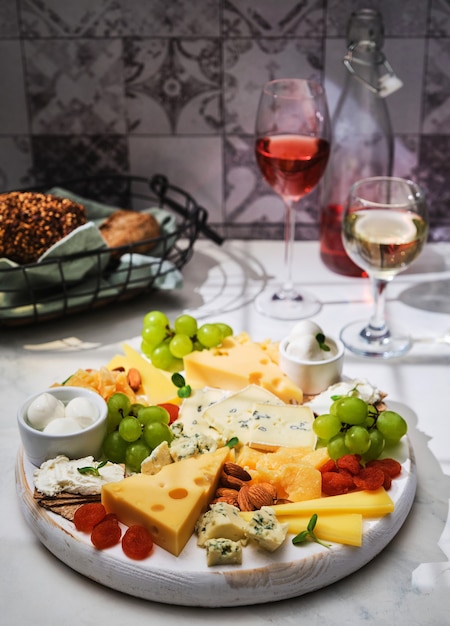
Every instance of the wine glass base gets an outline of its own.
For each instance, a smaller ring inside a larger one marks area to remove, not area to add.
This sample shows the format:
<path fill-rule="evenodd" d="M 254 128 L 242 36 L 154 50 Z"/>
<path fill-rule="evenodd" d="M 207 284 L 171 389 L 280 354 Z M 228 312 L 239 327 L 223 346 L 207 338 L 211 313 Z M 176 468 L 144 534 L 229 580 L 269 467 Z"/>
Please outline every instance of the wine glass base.
<path fill-rule="evenodd" d="M 341 331 L 340 338 L 345 347 L 352 352 L 361 356 L 365 356 L 385 359 L 399 357 L 409 351 L 412 345 L 412 341 L 410 337 L 403 335 L 389 334 L 387 337 L 378 339 L 374 338 L 370 340 L 365 337 L 363 332 L 367 325 L 367 321 L 358 321 L 345 326 Z"/>
<path fill-rule="evenodd" d="M 290 291 L 284 293 L 280 290 L 279 292 L 265 291 L 258 296 L 255 300 L 256 309 L 262 314 L 273 319 L 288 320 L 298 320 L 311 317 L 321 309 L 321 304 L 314 295 L 301 289 L 294 288 Z"/>

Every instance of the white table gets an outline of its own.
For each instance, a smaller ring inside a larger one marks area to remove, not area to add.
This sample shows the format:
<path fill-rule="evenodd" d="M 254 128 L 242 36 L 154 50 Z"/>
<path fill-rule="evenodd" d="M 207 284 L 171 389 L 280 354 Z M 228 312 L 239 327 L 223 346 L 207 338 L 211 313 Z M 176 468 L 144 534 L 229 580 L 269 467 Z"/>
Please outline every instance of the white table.
<path fill-rule="evenodd" d="M 409 625 L 422 624 L 441 626 L 449 623 L 450 597 L 450 407 L 450 344 L 418 342 L 407 356 L 392 361 L 370 360 L 347 354 L 343 374 L 352 377 L 363 376 L 388 393 L 389 401 L 407 418 L 418 469 L 418 489 L 412 511 L 398 535 L 376 559 L 349 577 L 313 594 L 267 605 L 225 609 L 182 608 L 148 602 L 115 592 L 86 579 L 60 562 L 40 544 L 21 516 L 15 488 L 14 466 L 20 443 L 15 420 L 16 409 L 26 396 L 66 377 L 78 367 L 100 367 L 117 351 L 117 342 L 139 336 L 142 317 L 149 309 L 162 309 L 172 317 L 186 308 L 202 319 L 227 321 L 236 332 L 248 330 L 256 341 L 266 338 L 281 339 L 293 324 L 271 320 L 257 313 L 251 300 L 272 276 L 282 275 L 282 242 L 232 241 L 218 247 L 208 241 L 199 241 L 193 258 L 184 271 L 184 288 L 178 292 L 152 294 L 124 304 L 35 327 L 0 329 L 0 446 L 3 474 L 0 484 L 0 598 L 2 606 L 2 623 L 24 626 L 72 624 L 117 626 L 159 624 L 230 624 L 250 626 L 265 624 L 303 624 L 327 626 L 339 623 L 356 624 L 364 623 Z M 388 315 L 418 339 L 440 337 L 450 328 L 450 244 L 430 244 L 415 265 L 395 279 L 388 289 Z M 295 265 L 304 285 L 321 299 L 323 307 L 314 319 L 330 334 L 336 334 L 347 321 L 367 318 L 371 310 L 370 294 L 366 280 L 345 278 L 331 273 L 321 264 L 316 242 L 296 243 Z M 67 338 L 77 338 L 79 345 L 49 349 L 48 343 Z"/>

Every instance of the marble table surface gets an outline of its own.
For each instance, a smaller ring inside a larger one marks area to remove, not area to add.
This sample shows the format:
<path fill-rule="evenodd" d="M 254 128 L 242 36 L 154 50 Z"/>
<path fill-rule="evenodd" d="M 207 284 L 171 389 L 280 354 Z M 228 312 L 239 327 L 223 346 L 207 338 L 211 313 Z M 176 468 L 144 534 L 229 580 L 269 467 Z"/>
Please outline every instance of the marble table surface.
<path fill-rule="evenodd" d="M 25 397 L 70 374 L 76 367 L 100 367 L 117 351 L 122 341 L 138 337 L 143 316 L 149 309 L 162 309 L 171 317 L 185 310 L 205 321 L 221 320 L 230 323 L 236 332 L 247 330 L 256 341 L 269 337 L 277 341 L 286 334 L 293 323 L 272 320 L 257 313 L 253 301 L 256 294 L 282 272 L 283 249 L 282 242 L 256 241 L 230 241 L 219 247 L 207 241 L 199 241 L 193 258 L 184 269 L 184 287 L 169 293 L 159 292 L 140 297 L 129 302 L 43 324 L 26 327 L 0 327 L 0 452 L 4 471 L 0 483 L 0 595 L 3 623 L 23 626 L 73 624 L 118 626 L 128 622 L 135 626 L 153 624 L 230 624 L 253 626 L 267 624 L 330 626 L 337 624 L 383 624 L 444 626 L 449 623 L 450 599 L 450 450 L 450 344 L 442 340 L 450 326 L 450 243 L 430 244 L 412 267 L 398 276 L 388 288 L 387 309 L 389 320 L 408 332 L 415 340 L 412 350 L 399 360 L 372 360 L 345 353 L 344 375 L 366 378 L 388 393 L 388 400 L 407 417 L 410 441 L 416 457 L 418 487 L 412 509 L 399 533 L 373 561 L 349 576 L 321 590 L 300 597 L 262 605 L 213 609 L 176 607 L 137 599 L 100 585 L 71 570 L 44 548 L 24 520 L 17 499 L 14 470 L 20 443 L 16 421 L 16 410 Z M 346 322 L 369 317 L 371 306 L 368 281 L 334 275 L 321 264 L 316 242 L 296 242 L 294 259 L 296 277 L 322 301 L 322 310 L 313 318 L 330 334 L 335 336 Z"/>

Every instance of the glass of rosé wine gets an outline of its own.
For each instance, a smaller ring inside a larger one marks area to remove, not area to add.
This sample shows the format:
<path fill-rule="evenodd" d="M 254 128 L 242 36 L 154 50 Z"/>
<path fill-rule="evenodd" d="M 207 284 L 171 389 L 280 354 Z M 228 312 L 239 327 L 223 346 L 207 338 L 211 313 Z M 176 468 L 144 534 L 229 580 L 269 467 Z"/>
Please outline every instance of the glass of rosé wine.
<path fill-rule="evenodd" d="M 259 312 L 273 318 L 291 320 L 306 318 L 315 314 L 322 307 L 316 297 L 295 284 L 293 278 L 293 250 L 295 235 L 296 212 L 299 201 L 315 188 L 324 173 L 329 157 L 331 131 L 325 89 L 316 81 L 301 79 L 278 79 L 266 83 L 262 90 L 256 117 L 255 132 L 255 150 L 257 163 L 264 179 L 282 199 L 285 206 L 285 282 L 274 291 L 263 291 L 256 299 L 256 306 Z"/>
<path fill-rule="evenodd" d="M 410 180 L 392 177 L 374 177 L 359 180 L 351 187 L 346 207 L 343 215 L 342 236 L 345 250 L 355 264 L 365 270 L 371 282 L 374 305 L 373 313 L 368 323 L 354 322 L 346 326 L 341 332 L 341 340 L 348 349 L 359 355 L 386 358 L 401 356 L 411 348 L 412 339 L 403 333 L 397 334 L 388 328 L 385 316 L 385 291 L 388 284 L 397 274 L 407 268 L 419 255 L 427 239 L 428 227 L 428 210 L 423 193 L 417 184 Z"/>

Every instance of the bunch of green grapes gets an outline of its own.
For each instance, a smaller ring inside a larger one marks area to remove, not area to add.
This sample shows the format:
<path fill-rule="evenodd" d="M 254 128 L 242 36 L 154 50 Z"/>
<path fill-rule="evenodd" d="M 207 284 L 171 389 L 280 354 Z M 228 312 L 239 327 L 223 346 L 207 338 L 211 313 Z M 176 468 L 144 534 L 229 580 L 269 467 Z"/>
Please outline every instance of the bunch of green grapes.
<path fill-rule="evenodd" d="M 326 445 L 331 459 L 335 460 L 347 454 L 358 454 L 366 461 L 373 460 L 379 457 L 386 446 L 397 444 L 407 431 L 407 424 L 403 417 L 394 411 L 386 410 L 379 412 L 374 406 L 369 404 L 360 398 L 352 396 L 342 396 L 334 401 L 330 408 L 329 413 L 320 415 L 314 420 L 313 429 L 319 440 L 319 445 Z"/>
<path fill-rule="evenodd" d="M 187 314 L 182 314 L 175 319 L 172 327 L 167 316 L 162 311 L 151 311 L 145 315 L 143 322 L 141 350 L 151 361 L 155 367 L 168 371 L 176 372 L 183 369 L 183 357 L 196 350 L 202 350 L 206 348 L 212 348 L 220 345 L 225 337 L 233 334 L 233 330 L 229 325 L 222 323 L 206 323 L 199 326 L 195 318 Z"/>
<path fill-rule="evenodd" d="M 107 433 L 103 442 L 103 455 L 110 461 L 117 463 L 124 463 L 132 472 L 139 472 L 143 460 L 163 441 L 171 442 L 174 436 L 169 426 L 171 418 L 168 410 L 160 405 L 147 406 L 137 403 L 133 404 L 125 393 L 116 392 L 108 400 Z"/>

